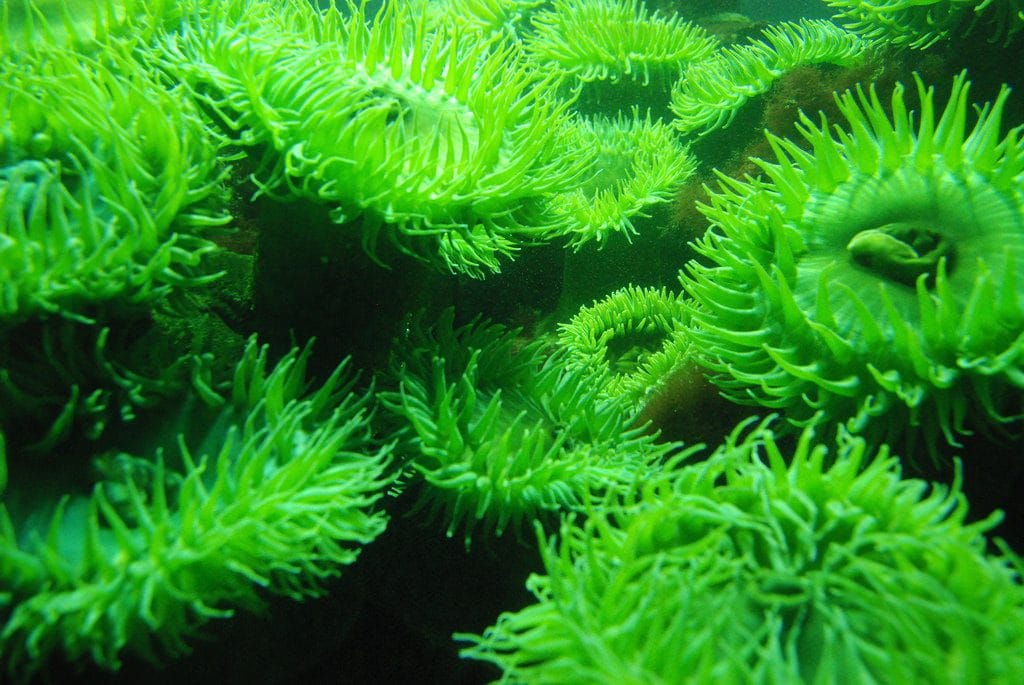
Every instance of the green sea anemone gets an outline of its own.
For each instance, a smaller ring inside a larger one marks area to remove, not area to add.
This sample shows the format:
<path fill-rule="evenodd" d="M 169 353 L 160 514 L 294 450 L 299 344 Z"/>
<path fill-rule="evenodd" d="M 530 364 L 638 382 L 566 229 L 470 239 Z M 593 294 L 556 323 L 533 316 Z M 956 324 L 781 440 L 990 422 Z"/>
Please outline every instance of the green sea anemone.
<path fill-rule="evenodd" d="M 309 391 L 305 371 L 311 348 L 294 349 L 273 365 L 266 350 L 250 340 L 223 397 L 193 394 L 180 399 L 177 410 L 153 415 L 122 442 L 130 451 L 52 455 L 54 463 L 9 452 L 0 471 L 7 479 L 0 503 L 0 651 L 9 674 L 23 674 L 39 668 L 56 651 L 72 662 L 89 659 L 105 669 L 117 669 L 126 651 L 153 660 L 187 651 L 189 639 L 204 622 L 230 616 L 235 607 L 259 607 L 264 591 L 297 599 L 317 593 L 324 579 L 339 573 L 385 527 L 385 516 L 373 508 L 389 479 L 384 475 L 390 448 L 374 446 L 369 429 L 368 395 L 356 393 L 344 362 L 320 387 Z"/>
<path fill-rule="evenodd" d="M 265 26 L 266 2 L 230 0 L 216 4 L 177 37 L 170 51 L 169 64 L 236 133 L 238 144 L 263 146 L 268 154 L 254 177 L 264 193 L 288 199 L 302 198 L 328 204 L 337 223 L 359 220 L 363 243 L 372 255 L 381 234 L 402 250 L 452 272 L 478 276 L 500 269 L 500 258 L 512 255 L 520 245 L 559 233 L 565 222 L 549 208 L 549 197 L 575 187 L 592 155 L 572 140 L 567 103 L 553 96 L 550 77 L 539 77 L 511 45 L 496 48 L 487 40 L 469 40 L 444 27 L 430 32 L 425 15 L 413 16 L 405 3 L 390 2 L 368 23 L 362 7 L 351 7 L 347 17 L 334 9 L 313 18 L 313 29 L 282 30 L 279 21 Z"/>
<path fill-rule="evenodd" d="M 529 19 L 539 7 L 545 4 L 546 0 L 439 0 L 428 3 L 429 9 L 442 15 L 444 21 L 450 22 L 464 34 L 515 41 L 529 31 Z"/>
<path fill-rule="evenodd" d="M 617 81 L 627 78 L 648 84 L 653 73 L 676 77 L 687 63 L 707 57 L 717 47 L 717 41 L 699 26 L 682 20 L 676 15 L 663 16 L 657 12 L 649 13 L 642 0 L 555 0 L 552 9 L 533 16 L 534 32 L 525 38 L 525 51 L 539 64 L 564 76 L 586 82 L 598 80 Z"/>
<path fill-rule="evenodd" d="M 730 124 L 738 111 L 748 99 L 768 91 L 776 79 L 788 71 L 808 64 L 833 64 L 846 67 L 857 66 L 864 62 L 874 48 L 870 42 L 827 21 L 815 20 L 802 20 L 798 22 L 781 22 L 762 31 L 762 38 L 746 44 L 722 48 L 713 55 L 688 66 L 673 88 L 671 106 L 677 129 L 686 134 L 698 133 L 702 135 Z"/>
<path fill-rule="evenodd" d="M 609 492 L 627 493 L 673 446 L 656 444 L 652 436 L 630 425 L 634 413 L 620 400 L 601 397 L 603 382 L 598 371 L 571 368 L 559 357 L 548 354 L 541 341 L 521 344 L 516 331 L 478 321 L 455 329 L 449 309 L 430 331 L 419 330 L 395 356 L 393 375 L 399 384 L 398 390 L 381 394 L 382 402 L 406 423 L 411 467 L 425 483 L 422 504 L 431 504 L 445 512 L 449 536 L 462 527 L 467 545 L 478 525 L 499 536 L 509 527 L 518 529 L 547 513 L 581 509 Z"/>
<path fill-rule="evenodd" d="M 650 395 L 656 392 L 689 357 L 689 340 L 685 330 L 689 315 L 681 295 L 670 293 L 664 288 L 644 288 L 628 286 L 581 310 L 567 322 L 559 326 L 558 343 L 565 352 L 565 360 L 570 367 L 599 371 L 598 377 L 605 381 L 602 393 L 605 397 L 626 399 L 631 406 L 639 408 Z"/>
<path fill-rule="evenodd" d="M 994 102 L 977 108 L 977 120 L 968 127 L 968 80 L 963 73 L 954 79 L 948 105 L 936 113 L 933 90 L 918 80 L 919 114 L 908 111 L 901 84 L 892 92 L 890 117 L 874 89 L 836 96 L 847 127 L 832 130 L 824 117 L 818 125 L 804 115 L 799 128 L 807 147 L 768 134 L 777 162 L 755 160 L 765 177 L 743 181 L 722 177 L 720 189 L 702 209 L 713 226 L 695 246 L 704 260 L 691 263 L 683 286 L 694 298 L 692 333 L 699 360 L 717 374 L 715 381 L 733 400 L 782 409 L 790 420 L 802 424 L 821 411 L 831 421 L 846 422 L 852 431 L 872 430 L 893 440 L 909 426 L 908 441 L 920 432 L 933 449 L 941 436 L 954 445 L 958 434 L 1020 423 L 1024 382 L 1024 226 L 1024 138 L 1020 127 L 1001 135 L 1002 112 L 1010 91 L 1004 87 Z"/>
<path fill-rule="evenodd" d="M 0 302 L 0 329 L 36 316 L 51 314 L 87 320 L 96 308 L 144 305 L 162 298 L 174 287 L 201 284 L 211 279 L 199 269 L 202 256 L 214 248 L 201 234 L 229 219 L 222 211 L 224 171 L 214 142 L 182 90 L 162 87 L 119 44 L 111 43 L 96 56 L 88 56 L 67 48 L 41 46 L 17 51 L 0 58 Z"/>
<path fill-rule="evenodd" d="M 1018 683 L 1024 670 L 1024 592 L 1012 559 L 986 553 L 986 534 L 999 521 L 999 514 L 969 524 L 959 478 L 949 488 L 901 477 L 899 461 L 884 448 L 873 454 L 862 440 L 842 433 L 835 445 L 818 443 L 807 430 L 789 454 L 761 427 L 740 442 L 735 434 L 708 461 L 682 467 L 648 483 L 642 494 L 623 508 L 594 508 L 582 526 L 564 522 L 560 537 L 542 545 L 545 572 L 526 581 L 537 601 L 520 610 L 503 614 L 483 635 L 456 635 L 471 643 L 462 656 L 493 662 L 504 671 L 503 683 L 556 683 L 849 683 Z"/>
<path fill-rule="evenodd" d="M 898 0 L 876 0 L 870 3 L 859 0 L 824 0 L 828 6 L 840 11 L 834 17 L 859 33 L 871 38 L 884 39 L 896 44 L 905 44 L 912 48 L 927 48 L 954 35 L 960 30 L 969 31 L 979 24 L 988 27 L 994 40 L 1007 40 L 1024 27 L 1024 13 L 1021 0 L 915 0 L 909 3 Z"/>
<path fill-rule="evenodd" d="M 632 219 L 647 216 L 648 207 L 670 201 L 683 182 L 694 172 L 697 162 L 687 147 L 682 144 L 670 126 L 660 121 L 652 121 L 650 114 L 642 118 L 635 109 L 632 116 L 598 117 L 580 120 L 578 124 L 579 144 L 597 152 L 589 170 L 590 179 L 573 190 L 559 195 L 552 202 L 557 213 L 565 216 L 570 246 L 577 249 L 592 241 L 602 244 L 613 234 L 620 233 L 629 238 L 637 233 Z"/>

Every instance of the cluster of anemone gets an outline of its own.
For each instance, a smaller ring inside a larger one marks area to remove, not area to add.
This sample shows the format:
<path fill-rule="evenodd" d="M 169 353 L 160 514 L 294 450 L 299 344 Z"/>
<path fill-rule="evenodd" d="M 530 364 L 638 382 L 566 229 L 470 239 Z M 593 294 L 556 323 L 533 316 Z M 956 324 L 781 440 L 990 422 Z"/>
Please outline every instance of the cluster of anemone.
<path fill-rule="evenodd" d="M 551 513 L 583 510 L 611 494 L 625 495 L 674 447 L 656 442 L 653 436 L 632 425 L 635 412 L 622 398 L 604 396 L 602 371 L 571 366 L 546 350 L 544 340 L 523 344 L 518 338 L 518 331 L 480 321 L 454 328 L 450 309 L 431 328 L 418 327 L 408 341 L 396 351 L 391 375 L 396 389 L 381 394 L 381 400 L 405 425 L 404 450 L 410 454 L 408 470 L 422 482 L 421 506 L 431 506 L 444 514 L 449 537 L 462 528 L 468 546 L 476 529 L 498 536 L 510 527 L 517 532 Z"/>
<path fill-rule="evenodd" d="M 838 11 L 834 17 L 860 34 L 873 39 L 884 39 L 894 44 L 923 49 L 980 25 L 985 27 L 994 40 L 1008 41 L 1024 27 L 1024 4 L 1019 0 L 916 0 L 912 3 L 889 0 L 867 3 L 862 0 L 824 0 L 829 7 Z"/>
<path fill-rule="evenodd" d="M 166 89 L 120 45 L 110 44 L 100 56 L 89 56 L 68 48 L 43 44 L 0 56 L 0 279 L 4 284 L 0 307 L 0 327 L 8 327 L 42 314 L 87 319 L 90 311 L 111 303 L 146 305 L 164 297 L 173 287 L 205 282 L 199 262 L 214 246 L 202 235 L 228 219 L 221 210 L 224 174 L 216 145 L 208 135 L 196 109 L 179 89 Z"/>
<path fill-rule="evenodd" d="M 867 59 L 875 48 L 872 43 L 828 21 L 816 20 L 802 20 L 798 22 L 781 22 L 762 31 L 762 38 L 743 44 L 722 48 L 707 58 L 690 64 L 672 89 L 671 106 L 676 128 L 686 134 L 703 134 L 729 125 L 740 108 L 751 98 L 767 92 L 775 81 L 788 71 L 804 65 L 831 64 L 846 67 L 858 66 Z"/>
<path fill-rule="evenodd" d="M 386 517 L 373 506 L 386 489 L 389 448 L 374 445 L 369 426 L 368 395 L 354 391 L 353 378 L 344 362 L 317 388 L 309 390 L 305 370 L 311 348 L 294 349 L 273 365 L 265 348 L 250 340 L 226 388 L 193 389 L 162 415 L 152 415 L 128 437 L 131 451 L 67 451 L 59 456 L 60 468 L 44 469 L 21 453 L 0 451 L 0 573 L 3 599 L 0 651 L 11 675 L 30 673 L 56 651 L 72 662 L 87 658 L 108 669 L 118 669 L 125 654 L 158 659 L 187 651 L 190 639 L 205 622 L 230 616 L 236 607 L 257 608 L 268 592 L 298 599 L 317 594 L 324 581 L 355 560 L 361 547 L 383 532 Z M 149 449 L 140 449 L 139 434 L 148 435 Z"/>
<path fill-rule="evenodd" d="M 589 306 L 583 307 L 567 322 L 559 326 L 558 345 L 565 353 L 565 363 L 571 368 L 599 370 L 597 377 L 603 380 L 602 393 L 606 397 L 626 400 L 631 406 L 640 407 L 689 359 L 689 344 L 685 329 L 689 318 L 682 294 L 668 292 L 665 288 L 644 288 L 629 286 L 614 292 Z"/>
<path fill-rule="evenodd" d="M 202 623 L 231 615 L 236 607 L 257 607 L 269 593 L 298 598 L 312 595 L 384 529 L 385 517 L 374 508 L 387 483 L 388 450 L 370 436 L 370 395 L 357 392 L 345 363 L 315 390 L 304 377 L 311 350 L 293 350 L 274 366 L 267 351 L 250 341 L 227 384 L 216 382 L 212 355 L 150 348 L 171 345 L 169 332 L 152 333 L 166 322 L 197 337 L 198 322 L 181 323 L 199 288 L 214 280 L 202 262 L 217 248 L 205 236 L 226 221 L 222 141 L 212 133 L 182 87 L 170 86 L 143 61 L 142 38 L 121 36 L 129 24 L 148 36 L 163 2 L 134 15 L 137 3 L 125 3 L 122 14 L 98 16 L 93 37 L 70 41 L 45 23 L 53 18 L 33 7 L 24 29 L 34 40 L 19 44 L 17 30 L 5 17 L 0 65 L 0 277 L 0 598 L 0 649 L 6 678 L 27 678 L 53 658 L 118 670 L 125 655 L 159 660 L 185 652 Z"/>
<path fill-rule="evenodd" d="M 180 307 L 185 297 L 213 280 L 208 258 L 216 248 L 208 237 L 229 219 L 224 211 L 226 170 L 220 157 L 220 143 L 209 134 L 199 111 L 179 88 L 169 87 L 135 59 L 131 41 L 93 38 L 74 45 L 45 30 L 46 16 L 34 17 L 39 40 L 3 52 L 0 58 L 0 372 L 0 427 L 18 426 L 17 445 L 33 444 L 44 452 L 73 433 L 96 439 L 111 420 L 131 420 L 134 411 L 176 387 L 190 374 L 185 358 L 153 375 L 124 367 L 112 351 L 126 335 L 121 323 L 149 318 L 150 308 Z M 97 34 L 123 26 L 97 19 Z M 13 22 L 2 27 L 6 38 L 18 34 Z"/>
<path fill-rule="evenodd" d="M 893 89 L 889 114 L 874 89 L 836 96 L 846 124 L 831 131 L 829 121 L 803 118 L 799 129 L 806 145 L 768 135 L 777 161 L 757 161 L 764 176 L 743 181 L 723 177 L 720 188 L 702 208 L 713 228 L 696 245 L 701 258 L 691 263 L 683 285 L 693 298 L 692 315 L 695 350 L 725 393 L 737 401 L 780 409 L 795 424 L 823 418 L 889 440 L 922 436 L 933 453 L 941 442 L 956 444 L 959 435 L 975 431 L 996 434 L 1019 427 L 1024 410 L 1024 294 L 1020 287 L 1024 265 L 1024 200 L 1019 181 L 1024 170 L 1024 137 L 1020 128 L 1001 133 L 1002 113 L 1009 94 L 1005 87 L 994 102 L 977 107 L 977 120 L 969 127 L 969 83 L 963 73 L 954 79 L 947 106 L 937 109 L 933 89 L 918 81 L 918 115 L 907 108 L 902 85 Z"/>
<path fill-rule="evenodd" d="M 708 460 L 681 465 L 647 482 L 637 497 L 590 511 L 582 524 L 565 521 L 558 536 L 541 540 L 544 571 L 526 582 L 536 601 L 520 610 L 505 613 L 481 635 L 457 635 L 470 643 L 462 655 L 496 664 L 509 683 L 614 682 L 661 683 L 836 683 L 849 682 L 1016 683 L 1024 666 L 1024 594 L 1012 555 L 986 552 L 986 534 L 998 523 L 998 515 L 970 523 L 958 479 L 949 488 L 902 477 L 899 460 L 884 449 L 874 452 L 862 440 L 842 434 L 834 445 L 818 442 L 809 430 L 787 451 L 764 424 L 742 440 L 737 430 Z"/>
<path fill-rule="evenodd" d="M 565 221 L 550 208 L 551 196 L 574 188 L 590 161 L 590 154 L 575 141 L 569 123 L 569 103 L 553 96 L 550 77 L 539 77 L 511 45 L 492 49 L 487 41 L 461 39 L 459 31 L 442 25 L 430 31 L 426 14 L 414 15 L 403 3 L 389 3 L 369 22 L 362 7 L 351 7 L 347 16 L 333 10 L 320 14 L 292 4 L 290 13 L 254 0 L 233 0 L 205 11 L 168 44 L 168 67 L 192 86 L 222 118 L 240 144 L 270 149 L 255 179 L 264 193 L 289 198 L 304 198 L 327 204 L 336 223 L 360 221 L 363 244 L 372 255 L 382 234 L 400 249 L 452 272 L 480 276 L 500 269 L 500 258 L 512 256 L 521 245 L 561 231 Z M 279 18 L 268 24 L 266 14 Z"/>
<path fill-rule="evenodd" d="M 164 659 L 186 652 L 203 625 L 277 594 L 298 600 L 316 594 L 385 529 L 384 492 L 406 490 L 465 541 L 536 529 L 545 571 L 527 581 L 536 603 L 501 617 L 462 653 L 498 666 L 508 682 L 1018 682 L 1024 670 L 1024 564 L 1003 546 L 987 546 L 999 514 L 969 523 L 958 461 L 949 487 L 908 480 L 883 442 L 923 440 L 934 452 L 969 432 L 1013 433 L 1024 419 L 1024 129 L 1000 130 L 1009 92 L 970 113 L 967 77 L 956 78 L 946 107 L 919 80 L 915 114 L 898 86 L 887 104 L 871 89 L 838 96 L 844 126 L 802 117 L 799 141 L 768 136 L 776 161 L 759 161 L 759 178 L 723 179 L 701 210 L 712 224 L 677 292 L 629 285 L 585 306 L 546 339 L 479 319 L 458 327 L 452 309 L 395 342 L 381 392 L 358 387 L 345 361 L 319 386 L 306 380 L 311 348 L 293 349 L 277 362 L 250 337 L 223 380 L 210 353 L 178 349 L 186 298 L 168 297 L 213 281 L 199 266 L 214 249 L 207 230 L 228 220 L 220 208 L 231 161 L 268 198 L 326 206 L 339 234 L 351 233 L 382 262 L 393 247 L 452 274 L 485 277 L 527 245 L 555 239 L 579 253 L 618 234 L 632 241 L 649 207 L 668 201 L 697 163 L 670 125 L 630 102 L 616 118 L 582 117 L 584 89 L 594 81 L 652 90 L 674 81 L 675 127 L 687 135 L 728 125 L 738 108 L 788 70 L 803 64 L 860 65 L 883 37 L 919 48 L 943 39 L 976 14 L 1001 39 L 1024 26 L 1020 0 L 831 3 L 855 33 L 816 20 L 776 24 L 747 44 L 722 49 L 706 30 L 638 0 L 388 0 L 373 17 L 355 0 L 101 0 L 88 31 L 85 5 L 39 0 L 21 17 L 4 4 L 0 49 L 0 654 L 10 677 L 29 675 L 53 657 L 118 670 L 124 658 Z M 667 398 L 704 368 L 730 400 L 780 411 L 789 423 L 742 424 L 707 460 L 640 425 L 654 393 Z M 173 353 L 139 352 L 160 336 Z"/>

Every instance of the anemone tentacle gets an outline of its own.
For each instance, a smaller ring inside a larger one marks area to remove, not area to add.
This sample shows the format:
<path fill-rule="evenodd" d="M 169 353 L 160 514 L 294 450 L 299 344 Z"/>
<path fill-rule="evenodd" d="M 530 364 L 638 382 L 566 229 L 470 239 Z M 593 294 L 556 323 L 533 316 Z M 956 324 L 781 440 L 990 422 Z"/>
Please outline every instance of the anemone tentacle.
<path fill-rule="evenodd" d="M 987 27 L 993 39 L 1007 42 L 1024 27 L 1024 12 L 1021 0 L 919 0 L 909 3 L 892 0 L 882 0 L 866 3 L 861 0 L 824 0 L 828 6 L 838 10 L 834 18 L 860 34 L 872 39 L 883 39 L 913 48 L 924 49 L 948 39 L 960 30 L 970 31 L 979 24 Z"/>
<path fill-rule="evenodd" d="M 580 118 L 576 124 L 581 145 L 596 152 L 586 180 L 573 190 L 558 195 L 551 201 L 554 211 L 565 218 L 565 227 L 561 232 L 568 236 L 570 245 L 576 250 L 591 242 L 602 244 L 613 234 L 623 234 L 628 240 L 637 233 L 633 219 L 648 216 L 649 207 L 670 201 L 678 187 L 696 170 L 697 161 L 668 124 L 652 120 L 649 111 L 643 118 L 635 108 L 631 116 Z"/>
<path fill-rule="evenodd" d="M 431 10 L 441 16 L 439 20 L 452 23 L 464 34 L 477 35 L 502 41 L 518 41 L 529 32 L 529 19 L 547 0 L 440 0 L 432 4 Z"/>
<path fill-rule="evenodd" d="M 599 370 L 571 367 L 561 355 L 549 353 L 543 340 L 521 346 L 516 331 L 478 321 L 455 329 L 449 309 L 431 331 L 420 330 L 395 357 L 393 375 L 400 389 L 381 394 L 384 405 L 405 421 L 412 468 L 426 483 L 420 506 L 431 505 L 444 512 L 449 537 L 461 528 L 468 546 L 479 527 L 498 536 L 510 528 L 516 531 L 551 513 L 584 509 L 609 492 L 626 493 L 675 445 L 655 443 L 654 437 L 631 425 L 636 411 L 621 399 L 601 396 L 603 381 Z"/>
<path fill-rule="evenodd" d="M 535 61 L 568 77 L 584 81 L 604 80 L 615 81 L 628 78 L 648 83 L 653 75 L 660 73 L 675 77 L 685 65 L 708 56 L 719 43 L 702 28 L 673 15 L 662 16 L 658 11 L 650 13 L 640 0 L 556 0 L 552 9 L 533 16 L 534 32 L 526 37 L 525 50 Z"/>
<path fill-rule="evenodd" d="M 4 282 L 0 305 L 0 327 L 13 326 L 34 316 L 52 314 L 87 320 L 96 308 L 148 304 L 165 296 L 175 287 L 209 282 L 197 267 L 213 246 L 203 235 L 210 227 L 226 223 L 224 177 L 217 146 L 191 103 L 178 90 L 165 88 L 120 45 L 112 43 L 100 55 L 89 56 L 66 47 L 42 45 L 0 57 L 0 281 Z"/>

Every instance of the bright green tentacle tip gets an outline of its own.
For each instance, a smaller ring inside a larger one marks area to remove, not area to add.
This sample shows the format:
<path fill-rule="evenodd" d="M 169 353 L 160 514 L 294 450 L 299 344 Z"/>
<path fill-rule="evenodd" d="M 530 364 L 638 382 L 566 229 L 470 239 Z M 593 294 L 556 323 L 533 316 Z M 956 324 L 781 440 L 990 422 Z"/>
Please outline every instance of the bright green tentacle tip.
<path fill-rule="evenodd" d="M 433 2 L 427 0 L 428 11 L 435 13 L 440 21 L 449 23 L 464 34 L 505 41 L 518 41 L 529 32 L 529 19 L 545 5 L 546 0 L 437 0 Z"/>
<path fill-rule="evenodd" d="M 816 20 L 801 20 L 797 22 L 781 22 L 762 31 L 762 38 L 740 45 L 723 48 L 707 58 L 690 64 L 673 87 L 671 105 L 676 128 L 684 134 L 704 134 L 729 125 L 742 105 L 751 98 L 768 91 L 776 80 L 788 71 L 808 64 L 832 64 L 847 67 L 859 66 L 870 56 L 875 47 L 872 43 L 828 21 Z"/>
<path fill-rule="evenodd" d="M 180 19 L 182 2 L 178 0 L 5 0 L 0 9 L 0 54 L 35 49 L 42 43 L 54 46 L 60 45 L 88 53 L 102 52 L 106 43 L 113 38 L 143 45 L 158 35 L 161 30 L 172 25 Z"/>
<path fill-rule="evenodd" d="M 836 97 L 846 123 L 841 129 L 803 117 L 800 129 L 806 146 L 769 135 L 777 162 L 757 161 L 765 176 L 744 182 L 726 178 L 703 211 L 714 226 L 696 246 L 704 259 L 691 264 L 683 286 L 694 296 L 693 333 L 701 362 L 717 373 L 716 382 L 735 400 L 781 409 L 790 420 L 801 424 L 822 410 L 830 420 L 892 440 L 905 431 L 909 441 L 921 435 L 933 453 L 940 442 L 957 445 L 957 436 L 978 430 L 997 434 L 1018 429 L 1024 414 L 1024 189 L 1024 128 L 1001 132 L 1002 113 L 1010 91 L 1004 87 L 995 101 L 977 108 L 977 120 L 969 127 L 969 81 L 963 73 L 954 79 L 947 107 L 935 108 L 933 90 L 917 80 L 920 113 L 907 110 L 902 85 L 892 92 L 890 117 L 874 89 Z"/>
<path fill-rule="evenodd" d="M 1024 672 L 1024 593 L 1013 556 L 986 552 L 986 534 L 1000 521 L 999 513 L 970 523 L 959 477 L 948 487 L 902 477 L 899 459 L 841 431 L 836 442 L 819 441 L 808 430 L 788 449 L 762 425 L 743 439 L 737 432 L 706 461 L 695 461 L 650 479 L 641 495 L 621 507 L 595 508 L 582 524 L 564 521 L 559 536 L 541 540 L 545 574 L 532 576 L 526 585 L 536 598 L 530 606 L 503 614 L 481 635 L 456 635 L 470 644 L 462 654 L 498 665 L 508 683 L 765 683 L 779 685 L 865 683 L 1015 684 Z"/>
<path fill-rule="evenodd" d="M 138 421 L 127 440 L 134 451 L 59 455 L 60 468 L 22 454 L 6 454 L 7 488 L 0 501 L 0 650 L 7 676 L 22 677 L 42 668 L 53 652 L 72 662 L 90 660 L 104 669 L 117 670 L 126 653 L 158 661 L 188 651 L 191 639 L 206 621 L 229 617 L 236 608 L 258 608 L 267 592 L 298 599 L 319 593 L 324 581 L 355 561 L 361 548 L 382 533 L 387 519 L 375 506 L 391 479 L 386 473 L 391 448 L 376 446 L 370 431 L 369 394 L 358 392 L 344 362 L 318 387 L 309 389 L 305 371 L 311 348 L 294 349 L 276 363 L 251 339 L 226 389 L 201 388 L 180 398 L 177 409 Z"/>

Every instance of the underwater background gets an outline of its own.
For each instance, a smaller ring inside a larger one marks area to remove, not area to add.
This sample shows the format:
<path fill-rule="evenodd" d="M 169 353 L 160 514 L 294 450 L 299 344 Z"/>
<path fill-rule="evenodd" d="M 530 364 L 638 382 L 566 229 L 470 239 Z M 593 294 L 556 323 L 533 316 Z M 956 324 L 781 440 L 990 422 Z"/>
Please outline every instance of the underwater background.
<path fill-rule="evenodd" d="M 1024 681 L 1024 460 L 1024 101 L 1018 80 L 1024 21 L 1022 0 L 819 1 L 549 0 L 389 0 L 360 3 L 299 0 L 3 0 L 0 64 L 0 682 L 663 683 L 1018 683 Z"/>

